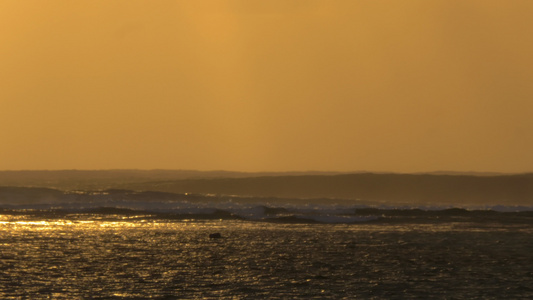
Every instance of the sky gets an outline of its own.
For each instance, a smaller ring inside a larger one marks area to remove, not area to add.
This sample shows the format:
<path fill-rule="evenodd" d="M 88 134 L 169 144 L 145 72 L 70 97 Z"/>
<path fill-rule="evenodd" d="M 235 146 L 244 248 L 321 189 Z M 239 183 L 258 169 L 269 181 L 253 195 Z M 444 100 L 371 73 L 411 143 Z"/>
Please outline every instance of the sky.
<path fill-rule="evenodd" d="M 454 171 L 533 172 L 533 10 L 533 0 L 407 0 L 403 1 L 359 0 L 112 0 L 0 0 L 0 170 L 81 169 L 184 169 L 250 171 L 353 171 L 420 172 L 444 170 Z"/>

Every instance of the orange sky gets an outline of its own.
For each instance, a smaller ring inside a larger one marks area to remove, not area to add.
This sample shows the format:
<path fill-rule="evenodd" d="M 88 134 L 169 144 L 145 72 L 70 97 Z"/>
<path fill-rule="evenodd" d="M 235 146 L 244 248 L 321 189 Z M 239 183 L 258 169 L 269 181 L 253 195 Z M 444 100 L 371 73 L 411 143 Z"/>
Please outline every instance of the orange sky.
<path fill-rule="evenodd" d="M 533 171 L 533 0 L 434 0 L 430 1 L 284 0 L 233 1 L 95 0 L 1 0 L 0 5 L 0 170 L 37 169 L 106 169 L 115 168 L 268 171 L 309 170 L 418 172 L 440 170 L 518 172 Z"/>

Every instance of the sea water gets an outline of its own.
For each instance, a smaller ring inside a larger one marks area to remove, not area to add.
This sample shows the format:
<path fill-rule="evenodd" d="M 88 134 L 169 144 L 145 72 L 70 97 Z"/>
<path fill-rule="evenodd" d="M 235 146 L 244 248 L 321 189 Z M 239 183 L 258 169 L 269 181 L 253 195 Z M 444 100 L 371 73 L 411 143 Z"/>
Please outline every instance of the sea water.
<path fill-rule="evenodd" d="M 221 197 L 210 195 L 185 195 L 168 197 L 164 195 L 121 191 L 107 192 L 70 192 L 59 197 L 30 197 L 20 191 L 0 198 L 0 299 L 314 299 L 533 299 L 533 209 L 529 207 L 491 207 L 401 206 L 371 205 L 331 199 L 278 199 Z M 209 238 L 212 233 L 220 233 L 221 238 Z"/>
<path fill-rule="evenodd" d="M 72 215 L 54 218 L 23 214 L 2 215 L 0 226 L 0 299 L 213 299 L 217 298 L 234 299 L 411 299 L 415 298 L 462 299 L 533 299 L 533 229 L 530 224 L 518 222 L 363 222 L 348 224 L 263 222 L 242 220 L 176 220 L 105 214 Z M 209 233 L 219 232 L 222 238 L 210 239 Z"/>

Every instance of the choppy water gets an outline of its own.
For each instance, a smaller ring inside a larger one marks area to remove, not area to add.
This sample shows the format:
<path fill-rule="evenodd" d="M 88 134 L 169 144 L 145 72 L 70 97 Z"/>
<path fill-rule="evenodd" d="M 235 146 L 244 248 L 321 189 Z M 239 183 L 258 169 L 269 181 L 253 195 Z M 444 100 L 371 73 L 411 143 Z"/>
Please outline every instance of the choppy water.
<path fill-rule="evenodd" d="M 217 298 L 250 299 L 264 298 L 273 299 L 389 299 L 408 298 L 473 299 L 522 299 L 533 298 L 533 229 L 530 222 L 510 216 L 515 221 L 499 222 L 489 219 L 473 222 L 469 219 L 450 219 L 438 222 L 376 221 L 343 224 L 268 222 L 229 219 L 221 220 L 180 220 L 140 217 L 129 214 L 94 214 L 44 215 L 20 212 L 0 215 L 0 299 L 147 299 L 212 299 Z M 209 233 L 220 232 L 223 238 L 210 240 Z"/>

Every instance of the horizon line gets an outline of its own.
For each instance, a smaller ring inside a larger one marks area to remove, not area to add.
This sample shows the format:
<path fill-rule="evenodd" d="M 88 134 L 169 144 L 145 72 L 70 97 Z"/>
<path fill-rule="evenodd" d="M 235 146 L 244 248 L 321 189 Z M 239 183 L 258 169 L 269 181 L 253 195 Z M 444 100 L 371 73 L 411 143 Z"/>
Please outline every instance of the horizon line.
<path fill-rule="evenodd" d="M 360 174 L 364 173 L 371 174 L 411 174 L 415 175 L 419 174 L 438 175 L 459 175 L 463 174 L 496 175 L 513 175 L 532 174 L 533 171 L 513 172 L 489 171 L 463 171 L 445 170 L 423 171 L 404 172 L 396 171 L 373 171 L 365 170 L 343 171 L 331 171 L 315 170 L 297 171 L 293 170 L 289 171 L 240 171 L 216 169 L 210 170 L 186 169 L 177 169 L 155 168 L 148 169 L 136 168 L 120 168 L 98 169 L 75 169 L 8 169 L 0 170 L 0 172 L 65 172 L 69 171 L 90 172 L 99 172 L 128 171 L 151 172 L 159 171 L 178 172 L 218 173 L 216 172 L 229 173 L 252 174 L 294 174 L 317 173 L 337 175 L 348 174 Z"/>

